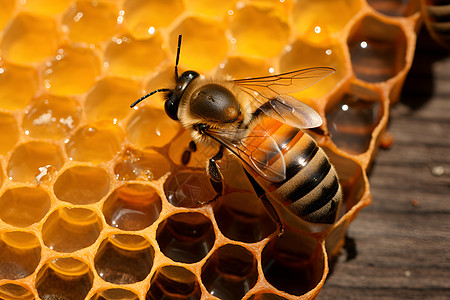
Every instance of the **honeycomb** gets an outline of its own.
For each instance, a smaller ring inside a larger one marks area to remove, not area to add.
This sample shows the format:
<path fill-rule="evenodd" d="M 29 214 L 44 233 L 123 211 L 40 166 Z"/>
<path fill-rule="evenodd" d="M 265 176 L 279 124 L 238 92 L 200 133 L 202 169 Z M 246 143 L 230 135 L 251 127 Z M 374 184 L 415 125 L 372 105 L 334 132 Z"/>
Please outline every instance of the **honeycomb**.
<path fill-rule="evenodd" d="M 421 18 L 418 1 L 365 0 L 246 0 L 242 1 L 170 0 L 141 1 L 137 0 L 1 0 L 0 29 L 0 288 L 0 299 L 231 299 L 274 300 L 315 298 L 323 286 L 329 270 L 329 260 L 338 255 L 347 228 L 360 210 L 371 202 L 367 173 L 379 145 L 384 143 L 390 105 L 396 101 L 413 59 L 417 31 Z M 282 216 L 289 226 L 282 237 L 255 194 L 237 161 L 225 155 L 221 165 L 225 180 L 225 194 L 215 202 L 205 205 L 197 204 L 211 199 L 215 194 L 205 173 L 205 161 L 214 154 L 214 149 L 200 146 L 187 166 L 181 165 L 181 156 L 188 146 L 189 134 L 164 114 L 161 94 L 156 94 L 133 110 L 128 106 L 146 92 L 167 86 L 173 79 L 177 37 L 180 33 L 184 35 L 179 65 L 182 70 L 195 70 L 204 74 L 227 74 L 236 78 L 268 75 L 307 67 L 331 66 L 337 73 L 294 95 L 316 109 L 324 119 L 322 127 L 308 131 L 328 154 L 339 175 L 344 194 L 344 204 L 339 221 L 328 227 L 298 224 L 298 220 Z"/>

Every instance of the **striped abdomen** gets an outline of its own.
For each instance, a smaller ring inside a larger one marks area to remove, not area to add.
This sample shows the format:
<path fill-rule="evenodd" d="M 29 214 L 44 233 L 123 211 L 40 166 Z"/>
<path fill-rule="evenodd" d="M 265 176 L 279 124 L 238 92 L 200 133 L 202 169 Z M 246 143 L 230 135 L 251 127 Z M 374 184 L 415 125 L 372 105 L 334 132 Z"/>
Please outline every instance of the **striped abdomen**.
<path fill-rule="evenodd" d="M 282 123 L 261 113 L 252 125 L 252 130 L 249 135 L 253 132 L 266 131 L 275 139 L 284 157 L 286 168 L 286 179 L 280 182 L 269 181 L 256 174 L 249 166 L 243 165 L 246 169 L 255 179 L 261 187 L 295 214 L 306 221 L 317 223 L 334 223 L 342 201 L 342 194 L 335 169 L 330 163 L 325 153 L 310 136 L 301 130 Z M 267 164 L 274 168 L 280 168 L 280 156 L 270 157 Z M 256 138 L 252 143 L 257 149 L 264 149 L 264 138 Z"/>

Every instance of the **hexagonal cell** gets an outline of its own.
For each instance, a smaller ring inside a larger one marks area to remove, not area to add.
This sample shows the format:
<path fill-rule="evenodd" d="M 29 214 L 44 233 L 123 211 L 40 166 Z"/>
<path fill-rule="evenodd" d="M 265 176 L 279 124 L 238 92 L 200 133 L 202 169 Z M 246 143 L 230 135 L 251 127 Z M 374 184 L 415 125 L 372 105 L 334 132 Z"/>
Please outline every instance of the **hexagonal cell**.
<path fill-rule="evenodd" d="M 22 126 L 26 134 L 36 138 L 43 138 L 58 139 L 67 136 L 73 128 L 77 126 L 80 120 L 81 114 L 81 109 L 77 101 L 72 98 L 66 97 L 59 97 L 51 95 L 44 95 L 33 100 L 27 108 L 22 122 Z"/>
<path fill-rule="evenodd" d="M 127 184 L 116 189 L 104 202 L 102 211 L 106 221 L 110 226 L 122 229 L 123 230 L 136 231 L 141 230 L 153 224 L 159 217 L 162 207 L 161 199 L 154 189 L 150 186 L 138 184 Z"/>
<path fill-rule="evenodd" d="M 273 57 L 279 54 L 283 48 L 289 41 L 290 29 L 288 24 L 277 16 L 273 11 L 252 6 L 245 5 L 235 10 L 231 17 L 231 24 L 230 26 L 233 38 L 231 42 L 236 49 L 240 54 L 252 56 L 269 57 Z"/>
<path fill-rule="evenodd" d="M 52 168 L 56 170 L 60 169 L 64 162 L 64 159 L 58 146 L 49 143 L 36 141 L 32 141 L 21 145 L 15 149 L 9 161 L 7 168 L 7 174 L 10 179 L 11 180 L 30 183 L 35 183 L 40 181 L 40 174 L 45 171 L 43 168 L 48 169 Z"/>
<path fill-rule="evenodd" d="M 15 231 L 17 232 L 5 232 L 0 235 L 0 278 L 5 279 L 11 279 L 13 280 L 27 277 L 33 273 L 40 262 L 41 256 L 41 246 L 37 237 L 30 233 Z M 17 286 L 12 285 L 9 293 L 18 293 L 21 291 Z M 8 287 L 2 286 L 0 289 L 0 295 L 8 291 Z M 23 295 L 27 295 L 26 291 L 22 290 Z"/>
<path fill-rule="evenodd" d="M 134 180 L 144 180 L 146 181 L 157 180 L 171 170 L 171 165 L 167 158 L 154 150 L 141 151 L 128 148 L 123 154 L 122 159 L 115 165 L 114 171 L 116 179 L 125 181 Z"/>
<path fill-rule="evenodd" d="M 248 298 L 250 300 L 288 300 L 288 299 L 275 294 L 263 293 L 261 294 L 257 294 L 253 295 Z"/>
<path fill-rule="evenodd" d="M 226 56 L 228 48 L 228 44 L 222 24 L 217 21 L 210 19 L 192 16 L 186 18 L 175 28 L 171 32 L 169 38 L 169 44 L 174 51 L 171 53 L 176 53 L 177 43 L 179 34 L 183 34 L 183 39 L 182 48 L 180 56 L 180 64 L 189 69 L 200 71 L 204 71 L 209 70 L 217 66 Z M 201 32 L 198 28 L 202 28 Z"/>
<path fill-rule="evenodd" d="M 179 171 L 171 174 L 164 184 L 164 191 L 167 198 L 170 203 L 175 206 L 180 207 L 194 208 L 203 205 L 200 203 L 205 203 L 212 200 L 216 195 L 216 193 L 210 184 L 208 176 L 203 172 Z"/>
<path fill-rule="evenodd" d="M 82 205 L 94 203 L 100 200 L 109 192 L 110 186 L 110 179 L 107 173 L 103 168 L 87 166 L 75 166 L 64 171 L 57 179 L 53 187 L 54 193 L 59 200 L 65 201 L 77 205 Z"/>
<path fill-rule="evenodd" d="M 85 262 L 72 258 L 71 257 L 54 259 L 44 264 L 38 273 L 35 281 L 35 285 L 39 296 L 42 299 L 61 299 L 84 300 L 90 289 L 92 288 L 94 275 Z"/>
<path fill-rule="evenodd" d="M 348 21 L 350 21 L 361 8 L 361 1 L 357 0 L 339 0 L 335 1 L 319 0 L 317 1 L 297 1 L 293 11 L 293 18 L 295 26 L 298 32 L 310 41 L 324 41 L 329 38 L 329 35 L 339 31 L 343 30 Z"/>
<path fill-rule="evenodd" d="M 214 213 L 216 221 L 221 232 L 228 238 L 248 243 L 252 243 L 260 241 L 278 229 L 276 225 L 267 214 L 260 199 L 251 193 L 234 192 L 226 195 L 218 200 L 214 207 Z"/>
<path fill-rule="evenodd" d="M 380 82 L 385 81 L 395 76 L 405 66 L 406 48 L 406 39 L 405 34 L 401 28 L 395 25 L 385 23 L 372 16 L 365 16 L 360 22 L 353 27 L 348 39 L 348 44 L 353 70 L 357 78 L 369 82 Z"/>
<path fill-rule="evenodd" d="M 120 152 L 124 135 L 124 134 L 119 126 L 113 123 L 106 121 L 102 121 L 94 124 L 86 125 L 76 131 L 66 142 L 66 151 L 69 157 L 69 159 L 74 160 L 96 163 L 107 161 L 111 159 Z"/>
<path fill-rule="evenodd" d="M 276 288 L 287 293 L 298 296 L 305 294 L 317 286 L 324 275 L 324 267 L 325 263 L 323 250 L 320 244 L 311 238 L 286 229 L 282 238 L 273 238 L 263 249 L 261 261 L 264 274 L 267 281 Z"/>
<path fill-rule="evenodd" d="M 97 273 L 105 281 L 116 284 L 129 284 L 144 280 L 150 272 L 153 265 L 154 255 L 154 250 L 150 243 L 145 238 L 135 235 L 118 234 L 106 238 L 101 244 L 95 256 L 94 262 Z"/>
<path fill-rule="evenodd" d="M 48 217 L 43 225 L 42 232 L 42 236 L 44 244 L 51 249 L 60 252 L 73 252 L 90 246 L 96 241 L 103 227 L 102 223 L 96 212 L 83 208 L 73 208 L 65 207 L 55 211 Z"/>
<path fill-rule="evenodd" d="M 131 291 L 125 289 L 115 288 L 111 288 L 97 293 L 89 299 L 92 300 L 139 300 L 139 298 L 136 294 Z"/>
<path fill-rule="evenodd" d="M 191 0 L 186 3 L 188 10 L 193 12 L 197 15 L 201 14 L 202 15 L 206 15 L 212 17 L 224 17 L 233 13 L 232 9 L 236 6 L 236 0 L 220 1 L 222 0 Z"/>
<path fill-rule="evenodd" d="M 24 108 L 29 103 L 37 89 L 38 81 L 37 73 L 35 69 L 21 66 L 17 66 L 0 60 L 0 86 L 3 86 L 0 90 L 0 107 L 5 109 L 14 110 Z"/>
<path fill-rule="evenodd" d="M 163 61 L 166 56 L 165 48 L 163 48 L 163 41 L 159 33 L 157 33 L 145 39 L 136 39 L 131 36 L 127 35 L 119 37 L 113 37 L 105 51 L 105 65 L 109 67 L 109 73 L 116 76 L 129 78 L 135 76 L 143 76 L 150 72 Z"/>
<path fill-rule="evenodd" d="M 420 5 L 419 1 L 415 0 L 367 0 L 367 3 L 371 6 L 376 10 L 386 15 L 395 17 L 398 16 L 409 16 L 420 10 Z"/>
<path fill-rule="evenodd" d="M 374 91 L 361 87 L 350 91 L 342 97 L 339 103 L 328 111 L 326 115 L 328 129 L 334 143 L 340 148 L 352 154 L 361 154 L 368 150 L 372 137 L 372 133 L 382 117 L 383 109 L 380 95 Z"/>
<path fill-rule="evenodd" d="M 75 1 L 65 13 L 63 20 L 62 29 L 67 32 L 72 42 L 85 42 L 89 44 L 105 41 L 113 36 L 118 28 L 120 27 L 117 20 L 119 14 L 119 10 L 115 4 L 104 2 L 80 1 Z"/>
<path fill-rule="evenodd" d="M 203 259 L 209 252 L 214 245 L 215 237 L 214 229 L 210 219 L 202 214 L 201 213 L 179 213 L 169 217 L 159 224 L 156 236 L 159 246 L 162 252 L 168 257 L 177 262 L 190 263 L 194 263 Z"/>
<path fill-rule="evenodd" d="M 48 15 L 52 15 L 60 13 L 65 10 L 72 0 L 27 0 L 20 2 L 21 6 L 27 11 L 38 14 Z"/>
<path fill-rule="evenodd" d="M 0 113 L 0 132 L 3 132 L 0 136 L 0 155 L 6 154 L 16 143 L 19 137 L 19 132 L 17 122 L 14 116 L 10 114 L 6 113 Z"/>
<path fill-rule="evenodd" d="M 86 96 L 85 105 L 85 110 L 88 118 L 92 121 L 96 121 L 104 119 L 114 120 L 115 119 L 123 119 L 127 114 L 133 112 L 129 108 L 131 103 L 139 97 L 140 86 L 136 81 L 113 77 L 107 77 L 96 83 Z"/>
<path fill-rule="evenodd" d="M 14 11 L 15 7 L 15 0 L 1 0 L 0 2 L 1 4 L 0 5 L 2 8 L 2 10 L 0 12 L 0 29 L 1 31 L 10 19 L 11 16 Z"/>
<path fill-rule="evenodd" d="M 8 25 L 5 29 L 1 47 L 3 55 L 11 62 L 22 64 L 40 62 L 52 54 L 57 48 L 59 38 L 57 32 L 55 21 L 53 18 L 46 17 L 22 13 L 15 17 Z"/>
<path fill-rule="evenodd" d="M 49 209 L 51 203 L 50 198 L 47 193 L 39 188 L 23 187 L 19 187 L 6 190 L 0 198 L 0 219 L 11 225 L 19 227 L 26 227 L 41 220 L 45 216 Z"/>
<path fill-rule="evenodd" d="M 11 283 L 7 283 L 0 286 L 0 298 L 2 299 L 19 300 L 33 300 L 35 299 L 34 295 L 31 291 L 24 287 L 20 285 Z"/>
<path fill-rule="evenodd" d="M 178 16 L 184 11 L 184 3 L 180 0 L 162 0 L 150 1 L 126 0 L 124 3 L 123 8 L 127 17 L 125 24 L 136 38 L 145 38 L 152 34 L 161 27 L 168 27 L 174 20 Z"/>
<path fill-rule="evenodd" d="M 149 147 L 161 147 L 170 142 L 180 129 L 180 125 L 176 122 L 168 117 L 164 111 L 162 110 L 151 107 L 140 107 L 133 115 L 130 119 L 126 127 L 129 140 L 138 147 L 143 149 Z"/>
<path fill-rule="evenodd" d="M 96 77 L 100 75 L 100 59 L 91 49 L 87 48 L 70 46 L 72 47 L 64 47 L 59 49 L 56 56 L 51 61 L 47 62 L 46 67 L 43 71 L 43 82 L 46 89 L 52 93 L 60 95 L 71 95 L 83 93 L 90 89 L 96 80 Z"/>
<path fill-rule="evenodd" d="M 220 66 L 219 72 L 225 75 L 228 75 L 232 77 L 237 79 L 251 77 L 255 77 L 271 75 L 269 74 L 275 70 L 268 65 L 264 59 L 249 57 L 237 56 L 227 57 L 224 64 Z"/>
<path fill-rule="evenodd" d="M 155 300 L 164 299 L 168 300 L 173 299 L 197 300 L 201 299 L 201 291 L 195 275 L 191 271 L 179 266 L 164 266 L 156 271 L 151 280 L 150 284 L 150 288 L 146 296 L 146 300 Z"/>
<path fill-rule="evenodd" d="M 325 66 L 334 68 L 336 72 L 325 78 L 318 83 L 312 86 L 299 86 L 299 93 L 297 93 L 299 99 L 306 98 L 318 98 L 324 96 L 328 93 L 347 75 L 346 72 L 344 53 L 340 45 L 329 39 L 327 39 L 328 44 L 319 46 L 307 43 L 301 39 L 297 39 L 294 43 L 287 47 L 280 59 L 280 72 L 286 72 L 306 68 L 311 68 Z"/>
<path fill-rule="evenodd" d="M 250 251 L 239 245 L 228 244 L 219 248 L 211 255 L 203 266 L 201 272 L 201 279 L 206 289 L 214 296 L 224 300 L 228 300 L 241 299 L 255 284 L 258 278 L 257 265 L 257 261 Z"/>

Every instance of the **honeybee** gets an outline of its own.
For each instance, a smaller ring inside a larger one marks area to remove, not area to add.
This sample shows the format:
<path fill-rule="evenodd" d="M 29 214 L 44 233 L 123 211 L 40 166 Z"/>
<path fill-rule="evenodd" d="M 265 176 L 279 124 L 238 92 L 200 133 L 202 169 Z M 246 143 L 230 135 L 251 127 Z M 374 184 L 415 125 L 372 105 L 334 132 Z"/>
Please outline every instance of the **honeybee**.
<path fill-rule="evenodd" d="M 221 171 L 217 164 L 226 149 L 241 162 L 245 172 L 255 191 L 271 216 L 277 223 L 281 233 L 284 228 L 273 201 L 279 202 L 296 216 L 308 222 L 330 224 L 335 223 L 342 200 L 342 193 L 336 172 L 325 153 L 303 129 L 314 128 L 322 125 L 322 118 L 315 110 L 287 94 L 307 88 L 330 74 L 334 73 L 334 69 L 327 67 L 318 67 L 299 70 L 271 76 L 241 79 L 234 79 L 223 77 L 205 77 L 191 70 L 178 75 L 178 66 L 181 44 L 181 35 L 179 35 L 175 69 L 175 87 L 156 89 L 131 104 L 131 108 L 146 98 L 159 92 L 165 93 L 165 111 L 169 117 L 180 122 L 191 134 L 192 140 L 182 158 L 184 164 L 188 163 L 191 152 L 196 151 L 196 144 L 217 145 L 219 150 L 207 163 L 206 170 L 217 195 L 212 201 L 221 196 L 223 188 Z"/>

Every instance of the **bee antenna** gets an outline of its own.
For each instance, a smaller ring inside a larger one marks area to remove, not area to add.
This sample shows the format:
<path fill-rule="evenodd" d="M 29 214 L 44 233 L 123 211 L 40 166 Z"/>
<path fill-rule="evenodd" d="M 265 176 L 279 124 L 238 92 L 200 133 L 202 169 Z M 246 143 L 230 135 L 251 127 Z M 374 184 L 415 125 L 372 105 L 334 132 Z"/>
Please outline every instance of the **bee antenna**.
<path fill-rule="evenodd" d="M 172 89 L 162 88 L 153 91 L 140 98 L 130 105 L 131 109 L 132 108 L 145 99 L 150 96 L 158 92 L 170 92 L 171 90 Z"/>
<path fill-rule="evenodd" d="M 182 37 L 182 34 L 179 34 L 178 39 L 177 53 L 176 57 L 175 72 L 176 78 L 180 77 L 178 75 L 178 66 L 180 53 Z"/>

